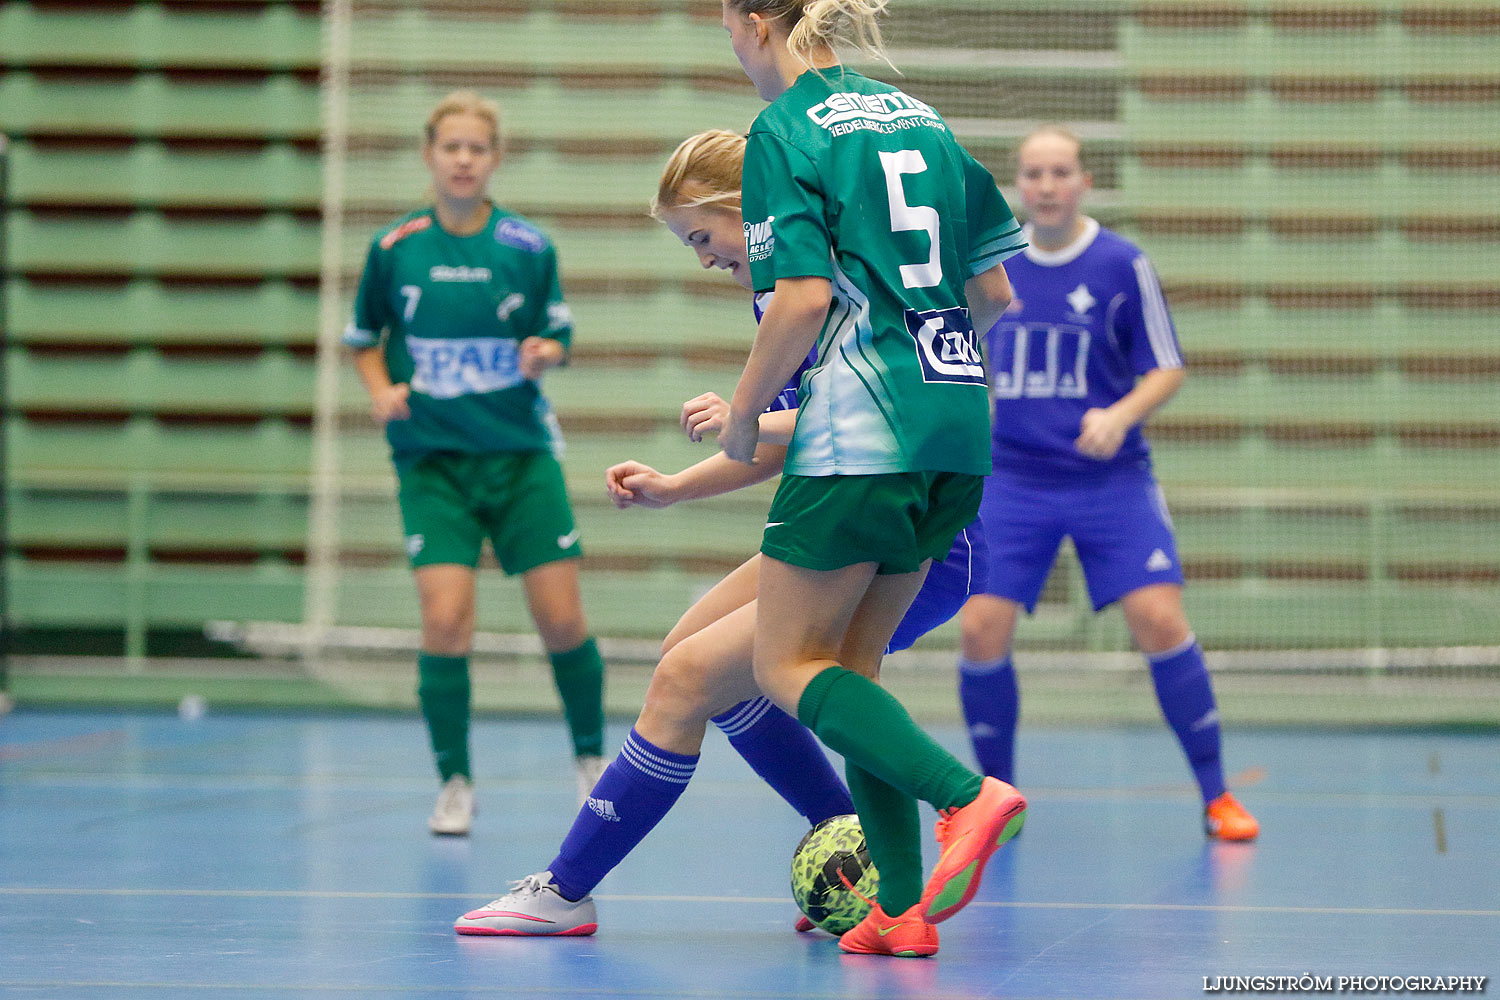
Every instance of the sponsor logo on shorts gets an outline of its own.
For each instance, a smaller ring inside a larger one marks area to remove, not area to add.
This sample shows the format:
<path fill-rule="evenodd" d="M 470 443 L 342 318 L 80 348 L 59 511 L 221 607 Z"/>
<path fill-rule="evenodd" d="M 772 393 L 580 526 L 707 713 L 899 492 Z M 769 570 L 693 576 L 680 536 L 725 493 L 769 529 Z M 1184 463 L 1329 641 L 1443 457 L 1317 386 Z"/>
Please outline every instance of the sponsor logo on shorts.
<path fill-rule="evenodd" d="M 1167 570 L 1172 567 L 1172 560 L 1166 555 L 1162 549 L 1159 548 L 1154 550 L 1148 558 L 1145 564 L 1145 569 L 1149 572 L 1158 572 Z"/>
<path fill-rule="evenodd" d="M 761 222 L 744 222 L 744 230 L 749 262 L 753 262 L 769 258 L 774 253 L 775 239 L 772 226 L 776 216 L 771 216 Z"/>
<path fill-rule="evenodd" d="M 579 529 L 576 528 L 567 534 L 558 536 L 556 540 L 557 546 L 561 549 L 566 549 L 574 545 L 578 540 L 580 536 Z"/>
<path fill-rule="evenodd" d="M 417 533 L 405 537 L 405 548 L 409 557 L 415 557 L 422 551 L 425 544 L 425 539 L 423 534 Z"/>
<path fill-rule="evenodd" d="M 905 314 L 908 331 L 913 338 L 925 383 L 959 383 L 985 386 L 986 380 L 978 337 L 971 324 L 967 310 L 960 306 L 942 309 L 919 311 L 908 309 Z"/>
<path fill-rule="evenodd" d="M 612 801 L 589 797 L 587 803 L 589 809 L 602 819 L 608 822 L 620 822 L 621 820 Z"/>
<path fill-rule="evenodd" d="M 764 526 L 767 530 L 775 527 L 782 526 L 786 522 L 766 522 Z"/>

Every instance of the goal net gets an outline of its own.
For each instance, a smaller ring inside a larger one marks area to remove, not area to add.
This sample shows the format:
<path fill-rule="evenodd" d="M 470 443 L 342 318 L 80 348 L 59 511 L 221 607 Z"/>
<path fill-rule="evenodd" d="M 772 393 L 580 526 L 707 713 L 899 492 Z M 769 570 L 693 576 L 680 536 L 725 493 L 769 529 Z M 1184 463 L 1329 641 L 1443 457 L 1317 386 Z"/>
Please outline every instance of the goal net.
<path fill-rule="evenodd" d="M 1063 122 L 1082 136 L 1094 184 L 1086 211 L 1144 247 L 1161 275 L 1191 376 L 1148 429 L 1188 578 L 1187 611 L 1214 669 L 1227 714 L 1278 721 L 1495 721 L 1500 657 L 1500 378 L 1500 84 L 1493 67 L 1500 3 L 1429 7 L 997 0 L 895 0 L 886 31 L 899 75 L 868 67 L 938 109 L 1011 195 L 1016 140 L 1039 123 Z M 675 429 L 680 401 L 709 389 L 728 395 L 754 332 L 744 295 L 718 273 L 705 273 L 644 210 L 662 163 L 679 140 L 705 127 L 746 128 L 761 105 L 732 57 L 713 0 L 335 0 L 325 5 L 326 185 L 317 449 L 306 621 L 290 633 L 316 664 L 350 648 L 414 648 L 418 607 L 401 548 L 388 453 L 338 343 L 370 235 L 427 197 L 419 140 L 427 111 L 449 90 L 470 87 L 500 102 L 507 149 L 492 194 L 554 237 L 577 327 L 573 364 L 545 383 L 569 442 L 565 466 L 583 534 L 585 610 L 618 659 L 651 660 L 654 644 L 698 593 L 755 549 L 769 488 L 662 511 L 615 511 L 603 500 L 602 469 L 630 457 L 673 471 L 709 454 Z M 1155 712 L 1145 671 L 1117 611 L 1093 614 L 1076 560 L 1064 547 L 1035 616 L 1021 623 L 1016 658 L 1032 717 L 1130 718 Z M 492 570 L 481 574 L 480 648 L 526 654 L 537 648 L 518 587 Z M 957 628 L 948 625 L 889 665 L 893 685 L 931 683 L 933 705 L 952 711 L 951 668 Z"/>

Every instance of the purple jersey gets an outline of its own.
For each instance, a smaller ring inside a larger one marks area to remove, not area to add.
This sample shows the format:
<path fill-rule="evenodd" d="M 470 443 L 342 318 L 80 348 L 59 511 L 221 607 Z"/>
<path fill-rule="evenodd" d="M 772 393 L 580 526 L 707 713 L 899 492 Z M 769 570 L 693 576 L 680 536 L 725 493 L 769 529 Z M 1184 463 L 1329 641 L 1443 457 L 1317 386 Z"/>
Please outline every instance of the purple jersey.
<path fill-rule="evenodd" d="M 1183 367 L 1175 332 L 1156 274 L 1140 248 L 1088 218 L 1085 232 L 1070 246 L 1050 252 L 1031 247 L 1005 264 L 1015 295 L 1010 307 L 986 336 L 994 409 L 992 455 L 996 466 L 1052 478 L 1104 473 L 1113 468 L 1149 464 L 1149 448 L 1139 426 L 1131 428 L 1115 458 L 1102 462 L 1079 453 L 1074 446 L 1086 410 L 1110 406 L 1133 388 L 1138 377 L 1152 370 Z"/>
<path fill-rule="evenodd" d="M 767 408 L 765 412 L 772 412 L 798 409 L 801 383 L 804 375 L 816 361 L 816 346 L 806 357 L 784 387 Z M 753 306 L 756 321 L 759 325 L 774 292 L 755 293 L 753 300 Z"/>

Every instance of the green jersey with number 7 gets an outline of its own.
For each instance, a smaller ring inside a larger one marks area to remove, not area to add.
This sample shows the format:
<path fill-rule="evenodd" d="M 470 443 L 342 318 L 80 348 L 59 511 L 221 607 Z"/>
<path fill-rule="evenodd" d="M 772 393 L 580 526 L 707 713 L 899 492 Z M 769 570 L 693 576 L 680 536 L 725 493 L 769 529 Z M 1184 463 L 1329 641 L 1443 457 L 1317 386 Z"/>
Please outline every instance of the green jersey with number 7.
<path fill-rule="evenodd" d="M 989 172 L 960 145 L 936 110 L 895 88 L 840 67 L 805 72 L 757 117 L 749 135 L 744 167 L 742 203 L 748 255 L 755 290 L 771 290 L 781 278 L 824 277 L 832 284 L 833 301 L 818 341 L 816 362 L 803 378 L 799 416 L 784 471 L 805 477 L 937 470 L 986 476 L 990 470 L 989 402 L 979 343 L 968 314 L 964 283 L 1027 246 L 1019 226 Z"/>

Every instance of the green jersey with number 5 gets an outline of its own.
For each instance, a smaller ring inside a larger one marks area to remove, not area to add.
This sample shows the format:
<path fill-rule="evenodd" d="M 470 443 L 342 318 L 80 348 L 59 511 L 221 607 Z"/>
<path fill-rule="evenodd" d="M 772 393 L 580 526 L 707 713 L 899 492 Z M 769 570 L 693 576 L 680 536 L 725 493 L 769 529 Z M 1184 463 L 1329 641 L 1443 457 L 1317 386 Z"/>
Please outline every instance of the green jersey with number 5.
<path fill-rule="evenodd" d="M 834 299 L 818 340 L 816 361 L 803 378 L 797 422 L 785 468 L 791 474 L 810 476 L 945 471 L 984 475 L 990 471 L 989 400 L 978 337 L 969 319 L 964 283 L 1026 247 L 1020 228 L 989 173 L 961 146 L 935 109 L 885 84 L 840 67 L 804 73 L 757 117 L 749 135 L 743 177 L 742 207 L 754 289 L 771 290 L 779 278 L 817 276 L 830 280 Z"/>

